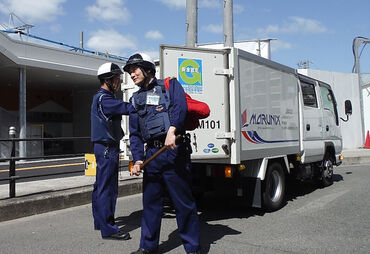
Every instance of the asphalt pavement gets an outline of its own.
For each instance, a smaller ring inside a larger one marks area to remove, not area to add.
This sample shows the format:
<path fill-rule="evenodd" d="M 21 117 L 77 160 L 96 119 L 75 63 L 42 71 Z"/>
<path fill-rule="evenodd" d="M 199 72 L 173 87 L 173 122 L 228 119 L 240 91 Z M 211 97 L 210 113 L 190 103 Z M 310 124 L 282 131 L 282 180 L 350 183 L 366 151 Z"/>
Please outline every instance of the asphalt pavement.
<path fill-rule="evenodd" d="M 0 185 L 0 221 L 4 221 L 67 208 L 87 204 L 91 202 L 92 186 L 95 180 L 95 176 L 75 176 L 68 177 L 20 183 L 16 184 L 16 198 L 9 198 L 9 184 Z M 120 171 L 119 176 L 119 197 L 141 193 L 142 189 L 142 177 L 134 177 L 130 176 L 128 171 Z M 343 153 L 344 156 L 343 165 L 360 164 L 370 164 L 370 149 L 356 149 L 352 150 L 344 150 Z"/>

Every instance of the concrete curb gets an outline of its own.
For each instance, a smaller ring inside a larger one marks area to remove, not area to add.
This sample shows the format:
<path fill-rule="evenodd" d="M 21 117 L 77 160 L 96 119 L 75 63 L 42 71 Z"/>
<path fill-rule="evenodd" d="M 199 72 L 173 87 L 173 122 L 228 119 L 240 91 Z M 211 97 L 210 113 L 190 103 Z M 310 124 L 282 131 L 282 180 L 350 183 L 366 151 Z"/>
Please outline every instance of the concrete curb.
<path fill-rule="evenodd" d="M 342 163 L 342 165 L 348 166 L 349 165 L 366 164 L 370 164 L 370 158 L 368 157 L 345 157 Z"/>
<path fill-rule="evenodd" d="M 0 222 L 48 212 L 72 207 L 91 203 L 91 196 L 93 188 L 90 184 L 89 186 L 86 186 L 73 188 L 51 192 L 40 193 L 9 199 L 0 200 Z M 118 196 L 121 197 L 136 194 L 142 192 L 142 179 L 127 179 L 119 182 Z"/>

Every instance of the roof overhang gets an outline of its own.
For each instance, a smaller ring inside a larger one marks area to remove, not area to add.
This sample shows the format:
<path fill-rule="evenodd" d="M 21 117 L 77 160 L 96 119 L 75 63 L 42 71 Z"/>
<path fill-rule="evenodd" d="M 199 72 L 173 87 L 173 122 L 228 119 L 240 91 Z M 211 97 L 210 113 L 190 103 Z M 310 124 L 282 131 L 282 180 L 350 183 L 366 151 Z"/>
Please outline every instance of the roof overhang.
<path fill-rule="evenodd" d="M 19 68 L 26 68 L 27 87 L 31 87 L 35 86 L 42 87 L 48 87 L 54 89 L 77 87 L 81 88 L 96 87 L 98 80 L 96 76 L 97 70 L 100 65 L 106 62 L 114 62 L 121 66 L 125 65 L 125 62 L 99 56 L 78 52 L 65 50 L 61 49 L 13 39 L 3 32 L 0 32 L 0 87 L 12 85 L 18 86 L 19 81 Z"/>

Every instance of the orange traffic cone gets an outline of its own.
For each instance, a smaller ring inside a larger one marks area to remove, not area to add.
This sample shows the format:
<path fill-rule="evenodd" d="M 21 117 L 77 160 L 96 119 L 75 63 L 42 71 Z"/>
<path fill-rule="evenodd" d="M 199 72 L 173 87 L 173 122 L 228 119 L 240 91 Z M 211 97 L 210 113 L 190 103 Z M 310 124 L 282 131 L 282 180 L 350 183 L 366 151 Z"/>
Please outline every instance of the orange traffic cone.
<path fill-rule="evenodd" d="M 368 129 L 366 138 L 364 148 L 370 148 L 370 138 L 369 131 Z"/>

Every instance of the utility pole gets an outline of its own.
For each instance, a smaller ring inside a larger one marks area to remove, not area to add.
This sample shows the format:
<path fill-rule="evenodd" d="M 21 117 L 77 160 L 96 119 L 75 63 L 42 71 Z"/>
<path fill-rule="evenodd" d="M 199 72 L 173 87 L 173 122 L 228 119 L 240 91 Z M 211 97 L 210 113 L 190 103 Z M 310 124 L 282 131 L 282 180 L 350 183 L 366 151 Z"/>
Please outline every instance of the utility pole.
<path fill-rule="evenodd" d="M 364 112 L 363 99 L 363 82 L 361 78 L 360 65 L 360 57 L 358 53 L 358 49 L 361 44 L 365 44 L 370 43 L 370 39 L 362 37 L 356 37 L 353 41 L 353 46 L 352 44 L 355 60 L 355 65 L 352 72 L 356 71 L 358 78 L 360 96 L 360 102 L 361 122 L 361 127 L 362 129 L 361 134 L 361 138 L 363 145 L 365 142 L 365 122 L 364 118 L 365 118 Z"/>
<path fill-rule="evenodd" d="M 195 47 L 197 43 L 197 15 L 198 9 L 197 4 L 197 0 L 186 0 L 186 46 L 191 47 Z"/>
<path fill-rule="evenodd" d="M 224 42 L 224 46 L 227 47 L 233 47 L 234 45 L 233 23 L 233 1 L 231 0 L 224 0 L 223 3 L 223 24 Z"/>

